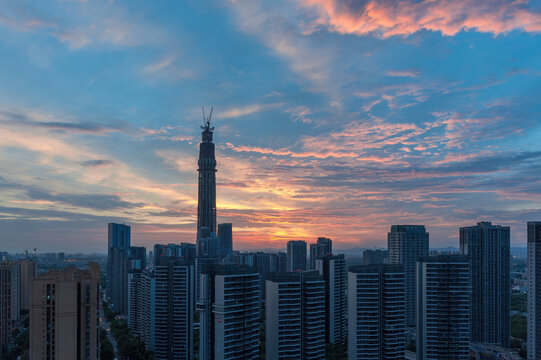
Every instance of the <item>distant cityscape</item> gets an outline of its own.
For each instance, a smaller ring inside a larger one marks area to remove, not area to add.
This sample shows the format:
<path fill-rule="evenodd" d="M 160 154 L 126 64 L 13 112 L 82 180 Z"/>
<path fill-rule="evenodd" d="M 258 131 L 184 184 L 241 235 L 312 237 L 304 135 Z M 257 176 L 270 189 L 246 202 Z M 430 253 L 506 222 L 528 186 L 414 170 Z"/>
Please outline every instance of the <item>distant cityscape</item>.
<path fill-rule="evenodd" d="M 457 360 L 476 359 L 541 359 L 541 236 L 541 222 L 527 222 L 527 248 L 510 248 L 510 227 L 485 221 L 458 229 L 459 241 L 456 248 L 430 249 L 430 234 L 424 225 L 390 225 L 386 249 L 335 250 L 332 238 L 320 237 L 309 243 L 297 240 L 287 242 L 287 248 L 254 252 L 235 250 L 234 223 L 217 223 L 216 192 L 217 166 L 210 115 L 203 124 L 198 164 L 197 236 L 194 243 L 157 244 L 151 249 L 131 244 L 130 224 L 108 223 L 107 255 L 26 252 L 22 254 L 1 253 L 0 272 L 0 342 L 2 359 L 89 359 L 223 360 L 276 359 L 320 360 L 325 359 L 450 359 Z"/>

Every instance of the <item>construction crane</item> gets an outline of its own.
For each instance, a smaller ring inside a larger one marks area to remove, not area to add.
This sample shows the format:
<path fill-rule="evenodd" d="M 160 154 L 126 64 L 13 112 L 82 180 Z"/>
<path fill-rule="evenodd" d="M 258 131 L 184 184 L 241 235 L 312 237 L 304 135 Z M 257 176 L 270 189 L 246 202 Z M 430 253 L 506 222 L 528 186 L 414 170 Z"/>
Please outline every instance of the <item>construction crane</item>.
<path fill-rule="evenodd" d="M 211 109 L 208 119 L 205 115 L 205 110 L 203 106 L 202 109 L 204 122 L 204 126 L 209 126 L 210 124 L 211 119 L 213 110 L 213 107 L 211 107 Z"/>

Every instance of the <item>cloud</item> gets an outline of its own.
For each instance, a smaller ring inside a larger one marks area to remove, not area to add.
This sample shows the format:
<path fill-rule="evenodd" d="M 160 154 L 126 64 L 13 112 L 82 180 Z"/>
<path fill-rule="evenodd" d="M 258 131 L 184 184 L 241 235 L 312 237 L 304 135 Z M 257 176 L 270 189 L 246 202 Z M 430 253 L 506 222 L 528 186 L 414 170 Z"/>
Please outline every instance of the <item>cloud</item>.
<path fill-rule="evenodd" d="M 249 0 L 232 0 L 227 3 L 232 12 L 240 30 L 256 37 L 279 58 L 284 60 L 291 71 L 301 76 L 299 80 L 304 83 L 308 82 L 310 91 L 329 94 L 334 102 L 340 102 L 338 91 L 337 76 L 333 76 L 332 66 L 337 60 L 335 54 L 336 50 L 331 43 L 323 42 L 318 39 L 310 39 L 307 35 L 304 18 L 289 1 L 262 2 Z"/>
<path fill-rule="evenodd" d="M 49 204 L 60 203 L 66 205 L 104 211 L 109 210 L 130 209 L 144 206 L 140 203 L 134 203 L 122 200 L 119 195 L 111 194 L 88 194 L 68 193 L 46 190 L 36 186 L 23 184 L 15 182 L 11 182 L 4 178 L 0 178 L 0 189 L 10 189 L 20 191 L 32 200 L 28 201 L 18 197 L 18 200 L 13 200 L 10 202 L 19 203 Z"/>
<path fill-rule="evenodd" d="M 274 103 L 270 104 L 253 104 L 239 107 L 235 107 L 219 111 L 219 117 L 224 119 L 228 118 L 232 118 L 244 116 L 276 108 L 282 105 L 280 103 Z"/>
<path fill-rule="evenodd" d="M 111 46 L 132 47 L 144 45 L 153 45 L 170 40 L 166 33 L 159 27 L 146 22 L 136 14 L 132 13 L 117 3 L 113 2 L 94 2 L 74 4 L 68 7 L 57 8 L 53 5 L 45 7 L 51 14 L 39 9 L 29 1 L 23 4 L 6 2 L 3 6 L 0 17 L 0 23 L 22 32 L 41 32 L 58 39 L 61 42 L 67 44 L 70 49 L 77 50 L 92 46 Z"/>
<path fill-rule="evenodd" d="M 157 61 L 146 66 L 143 70 L 144 72 L 149 73 L 154 73 L 164 69 L 170 66 L 176 60 L 176 56 L 174 55 L 169 55 L 164 58 Z"/>
<path fill-rule="evenodd" d="M 447 36 L 452 36 L 463 30 L 471 30 L 498 35 L 517 30 L 534 33 L 541 32 L 541 13 L 529 8 L 527 0 L 517 0 L 513 1 L 503 0 L 423 0 L 419 1 L 409 0 L 404 1 L 384 0 L 353 1 L 335 0 L 299 0 L 302 6 L 315 10 L 318 19 L 313 22 L 318 26 L 343 34 L 368 35 L 376 35 L 384 38 L 394 36 L 407 36 L 422 30 L 438 31 Z"/>
<path fill-rule="evenodd" d="M 39 112 L 35 110 L 12 110 L 0 109 L 0 125 L 3 123 L 15 127 L 28 127 L 41 128 L 56 131 L 75 132 L 79 133 L 100 134 L 125 130 L 126 126 L 119 124 L 102 124 L 91 122 L 66 122 L 54 120 L 57 116 L 55 115 Z"/>
<path fill-rule="evenodd" d="M 170 81 L 173 81 L 181 79 L 188 79 L 196 77 L 196 73 L 193 69 L 194 67 L 189 68 L 180 64 L 179 55 L 175 54 L 169 54 L 145 66 L 142 70 L 143 74 L 149 77 L 156 77 Z"/>
<path fill-rule="evenodd" d="M 112 160 L 87 160 L 89 161 L 84 161 L 79 164 L 84 167 L 88 167 L 92 168 L 110 165 L 114 163 L 113 162 Z"/>
<path fill-rule="evenodd" d="M 387 76 L 396 77 L 418 77 L 420 74 L 420 72 L 415 70 L 389 70 L 385 72 L 386 77 Z"/>
<path fill-rule="evenodd" d="M 301 122 L 305 124 L 310 124 L 313 122 L 310 116 L 312 113 L 311 109 L 306 106 L 300 105 L 299 106 L 293 107 L 286 110 L 286 112 L 290 114 L 293 121 Z"/>
<path fill-rule="evenodd" d="M 522 133 L 527 129 L 535 127 L 538 123 L 536 117 L 540 113 L 535 111 L 532 115 L 522 110 L 530 100 L 522 101 L 516 98 L 513 103 L 501 102 L 497 102 L 486 104 L 477 108 L 462 111 L 438 112 L 432 113 L 437 119 L 434 125 L 444 127 L 445 133 L 441 140 L 445 142 L 448 148 L 462 147 L 473 142 L 486 141 L 492 141 L 505 138 Z"/>
<path fill-rule="evenodd" d="M 88 208 L 96 210 L 113 210 L 134 208 L 143 206 L 145 204 L 139 203 L 133 203 L 122 200 L 118 195 L 98 194 L 83 194 L 55 193 L 34 189 L 27 192 L 28 196 L 33 199 L 41 200 L 45 200 L 53 202 L 61 203 L 72 206 Z"/>

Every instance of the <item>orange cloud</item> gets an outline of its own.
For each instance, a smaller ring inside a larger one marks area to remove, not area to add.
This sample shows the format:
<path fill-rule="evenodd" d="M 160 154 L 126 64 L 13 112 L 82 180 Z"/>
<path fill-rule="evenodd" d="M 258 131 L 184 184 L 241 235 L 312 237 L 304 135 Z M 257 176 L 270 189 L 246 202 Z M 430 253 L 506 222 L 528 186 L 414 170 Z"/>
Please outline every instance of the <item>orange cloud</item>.
<path fill-rule="evenodd" d="M 526 8 L 528 0 L 507 1 L 503 0 L 427 0 L 418 2 L 414 1 L 370 0 L 366 4 L 336 0 L 300 0 L 302 5 L 315 8 L 318 17 L 314 25 L 325 26 L 330 30 L 343 34 L 367 35 L 374 34 L 385 38 L 392 36 L 407 36 L 422 30 L 439 31 L 446 36 L 452 36 L 461 31 L 473 29 L 480 32 L 491 33 L 496 35 L 507 33 L 514 30 L 520 30 L 528 32 L 541 32 L 541 14 L 530 11 Z"/>

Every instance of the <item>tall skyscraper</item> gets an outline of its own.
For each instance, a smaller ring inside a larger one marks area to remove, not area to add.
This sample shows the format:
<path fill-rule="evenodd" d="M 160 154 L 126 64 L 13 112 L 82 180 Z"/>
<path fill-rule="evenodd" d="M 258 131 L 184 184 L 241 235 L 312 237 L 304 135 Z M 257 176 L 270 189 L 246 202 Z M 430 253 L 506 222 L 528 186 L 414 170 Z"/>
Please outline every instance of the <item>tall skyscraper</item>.
<path fill-rule="evenodd" d="M 114 310 L 125 314 L 127 309 L 126 305 L 127 301 L 127 271 L 129 250 L 131 239 L 131 227 L 123 224 L 108 223 L 108 248 L 107 271 L 107 280 L 106 295 Z"/>
<path fill-rule="evenodd" d="M 201 277 L 201 293 L 197 306 L 200 317 L 200 360 L 232 360 L 236 359 L 251 360 L 259 359 L 260 300 L 259 275 L 255 269 L 246 266 L 224 265 L 216 265 L 205 270 Z"/>
<path fill-rule="evenodd" d="M 469 256 L 472 287 L 471 316 L 471 338 L 472 342 L 493 344 L 505 347 L 510 347 L 510 228 L 498 225 L 493 225 L 489 222 L 479 222 L 476 226 L 460 228 L 460 253 Z"/>
<path fill-rule="evenodd" d="M 99 282 L 100 272 L 99 265 L 91 262 L 88 270 L 83 270 L 72 267 L 58 271 L 51 271 L 37 276 L 32 282 L 30 313 L 30 360 L 50 359 L 61 360 L 83 359 L 92 360 L 100 359 L 99 352 L 98 328 L 99 322 Z"/>
<path fill-rule="evenodd" d="M 221 245 L 220 240 L 216 235 L 217 225 L 216 214 L 216 171 L 215 146 L 213 142 L 213 133 L 214 127 L 210 126 L 210 117 L 205 119 L 205 123 L 201 128 L 203 129 L 198 164 L 198 214 L 197 223 L 196 258 L 195 262 L 196 272 L 196 300 L 200 295 L 200 287 L 201 275 L 208 265 L 220 263 L 221 251 Z M 224 237 L 226 236 L 227 226 L 222 229 Z"/>
<path fill-rule="evenodd" d="M 307 262 L 307 256 L 306 241 L 289 241 L 287 244 L 287 269 L 289 272 L 300 271 L 306 270 Z"/>
<path fill-rule="evenodd" d="M 201 128 L 203 129 L 198 164 L 198 207 L 197 230 L 197 242 L 201 238 L 200 229 L 205 226 L 212 233 L 216 233 L 216 171 L 215 146 L 213 142 L 213 133 L 214 127 L 210 127 L 210 116 Z"/>
<path fill-rule="evenodd" d="M 15 326 L 20 316 L 21 293 L 20 292 L 21 285 L 20 272 L 20 263 L 15 261 L 5 260 L 0 261 L 0 352 L 2 351 L 2 347 L 8 344 L 13 327 Z"/>
<path fill-rule="evenodd" d="M 405 284 L 405 296 L 406 326 L 412 328 L 416 327 L 416 289 L 415 285 L 416 281 L 416 262 L 420 257 L 429 255 L 429 233 L 427 233 L 424 225 L 393 225 L 388 235 L 388 264 L 402 264 L 404 268 Z"/>
<path fill-rule="evenodd" d="M 454 255 L 441 255 L 420 258 L 417 264 L 417 284 L 418 288 L 417 299 L 418 314 L 417 325 L 417 360 L 429 359 L 438 360 L 469 360 L 470 328 L 470 302 L 471 288 L 469 276 L 469 260 L 466 256 Z"/>
<path fill-rule="evenodd" d="M 528 320 L 527 331 L 528 329 L 527 348 L 528 360 L 534 360 L 541 359 L 541 222 L 528 222 L 527 226 L 528 266 L 527 272 L 528 278 Z"/>
<path fill-rule="evenodd" d="M 233 242 L 232 227 L 232 223 L 223 223 L 218 225 L 218 234 L 219 242 L 221 246 L 221 257 L 223 258 L 227 256 L 233 252 Z"/>
<path fill-rule="evenodd" d="M 313 270 L 308 272 L 282 273 L 272 273 L 268 275 L 266 282 L 266 359 L 289 359 L 316 360 L 325 359 L 325 282 L 322 276 Z"/>
<path fill-rule="evenodd" d="M 108 225 L 108 248 L 112 247 L 126 249 L 131 245 L 131 227 L 124 224 L 110 223 Z"/>
<path fill-rule="evenodd" d="M 371 265 L 353 266 L 349 268 L 348 277 L 348 360 L 364 359 L 385 360 L 404 360 L 405 348 L 405 287 L 403 266 L 398 264 L 392 265 L 377 264 Z"/>
<path fill-rule="evenodd" d="M 322 237 L 318 237 L 316 244 L 310 244 L 310 270 L 316 270 L 316 257 L 323 256 L 332 254 L 332 240 L 328 238 Z"/>
<path fill-rule="evenodd" d="M 323 277 L 325 281 L 325 313 L 326 335 L 326 342 L 334 344 L 345 344 L 347 337 L 347 310 L 346 287 L 346 271 L 345 258 L 343 254 L 340 255 L 328 255 L 316 258 L 316 268 Z"/>
<path fill-rule="evenodd" d="M 195 306 L 194 289 L 194 265 L 187 265 L 184 261 L 177 257 L 161 256 L 153 268 L 143 272 L 138 284 L 139 299 L 131 305 L 137 308 L 138 315 L 130 325 L 140 337 L 148 349 L 153 350 L 156 360 L 188 360 L 193 359 L 193 318 Z"/>

